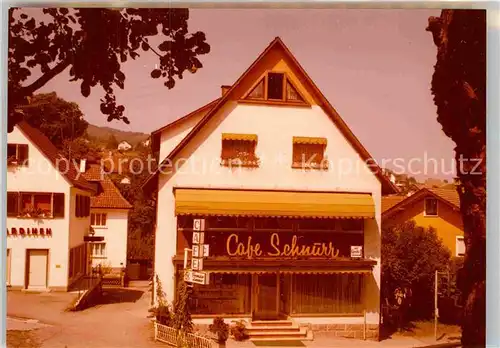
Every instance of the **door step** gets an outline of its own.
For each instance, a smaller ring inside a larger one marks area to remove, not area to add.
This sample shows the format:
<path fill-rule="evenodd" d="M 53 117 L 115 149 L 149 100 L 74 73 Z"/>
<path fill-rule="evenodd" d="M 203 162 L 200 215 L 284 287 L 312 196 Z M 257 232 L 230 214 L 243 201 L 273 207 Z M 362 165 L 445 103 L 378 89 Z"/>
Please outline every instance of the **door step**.
<path fill-rule="evenodd" d="M 312 340 L 313 338 L 312 332 L 306 327 L 301 327 L 296 323 L 290 320 L 275 320 L 271 321 L 252 321 L 246 328 L 250 341 L 291 341 Z"/>

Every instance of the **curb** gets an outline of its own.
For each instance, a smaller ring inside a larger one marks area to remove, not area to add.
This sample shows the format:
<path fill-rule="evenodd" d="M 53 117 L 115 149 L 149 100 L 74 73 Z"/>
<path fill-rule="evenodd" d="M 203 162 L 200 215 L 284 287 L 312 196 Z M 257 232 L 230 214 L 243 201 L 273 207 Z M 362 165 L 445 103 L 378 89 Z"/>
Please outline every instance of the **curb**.
<path fill-rule="evenodd" d="M 461 347 L 461 342 L 459 341 L 453 341 L 455 342 L 440 343 L 422 346 L 416 346 L 413 348 L 448 348 Z"/>

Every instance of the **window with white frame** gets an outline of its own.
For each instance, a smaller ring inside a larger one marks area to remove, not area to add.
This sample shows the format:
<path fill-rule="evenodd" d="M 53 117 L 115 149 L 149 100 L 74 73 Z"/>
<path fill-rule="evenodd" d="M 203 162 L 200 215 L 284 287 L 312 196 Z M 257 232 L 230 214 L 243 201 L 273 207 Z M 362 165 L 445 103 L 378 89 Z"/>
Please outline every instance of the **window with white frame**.
<path fill-rule="evenodd" d="M 92 257 L 102 258 L 106 257 L 106 252 L 105 243 L 91 243 L 91 251 Z"/>
<path fill-rule="evenodd" d="M 464 256 L 465 254 L 465 243 L 464 236 L 457 236 L 456 239 L 456 256 Z"/>
<path fill-rule="evenodd" d="M 105 213 L 91 213 L 91 226 L 98 227 L 105 227 L 107 222 L 107 214 Z"/>
<path fill-rule="evenodd" d="M 438 214 L 438 203 L 436 198 L 426 198 L 425 201 L 425 216 L 437 216 Z"/>

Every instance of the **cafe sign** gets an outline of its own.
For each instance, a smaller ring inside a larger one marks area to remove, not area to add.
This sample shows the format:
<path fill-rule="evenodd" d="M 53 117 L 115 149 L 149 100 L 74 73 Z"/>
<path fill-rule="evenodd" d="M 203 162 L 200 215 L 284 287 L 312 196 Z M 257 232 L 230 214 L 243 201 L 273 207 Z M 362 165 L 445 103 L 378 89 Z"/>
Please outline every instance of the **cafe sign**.
<path fill-rule="evenodd" d="M 51 228 L 25 228 L 21 227 L 19 228 L 13 227 L 11 228 L 7 228 L 7 235 L 18 235 L 22 236 L 26 235 L 35 236 L 51 236 L 52 232 Z"/>
<path fill-rule="evenodd" d="M 252 236 L 247 236 L 246 240 L 242 240 L 238 234 L 231 234 L 226 241 L 226 251 L 229 256 L 234 257 L 245 257 L 249 259 L 264 257 L 298 258 L 305 257 L 317 257 L 334 259 L 339 256 L 339 249 L 335 247 L 334 242 L 312 242 L 308 241 L 304 242 L 300 242 L 297 235 L 293 235 L 289 243 L 284 243 L 280 241 L 280 237 L 278 233 L 272 233 L 269 238 L 268 242 L 264 246 L 259 242 L 252 241 Z"/>

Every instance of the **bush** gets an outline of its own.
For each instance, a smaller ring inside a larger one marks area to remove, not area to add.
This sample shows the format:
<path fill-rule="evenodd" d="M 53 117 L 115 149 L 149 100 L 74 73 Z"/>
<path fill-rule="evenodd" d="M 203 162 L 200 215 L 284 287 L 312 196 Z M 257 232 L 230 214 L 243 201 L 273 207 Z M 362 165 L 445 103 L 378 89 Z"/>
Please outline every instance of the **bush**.
<path fill-rule="evenodd" d="M 242 341 L 248 338 L 248 335 L 245 324 L 241 319 L 240 321 L 236 321 L 230 328 L 231 334 L 236 341 Z"/>
<path fill-rule="evenodd" d="M 404 224 L 382 229 L 382 285 L 381 289 L 383 302 L 387 299 L 394 304 L 394 291 L 399 288 L 409 290 L 410 298 L 405 298 L 406 314 L 411 315 L 403 320 L 424 319 L 429 319 L 433 316 L 434 300 L 434 279 L 436 270 L 441 271 L 447 270 L 450 262 L 450 251 L 445 247 L 433 228 L 426 229 L 416 226 L 415 222 L 411 221 Z M 418 306 L 412 307 L 412 302 L 418 303 Z"/>
<path fill-rule="evenodd" d="M 217 336 L 217 342 L 221 344 L 225 343 L 229 337 L 229 324 L 225 323 L 223 318 L 221 317 L 218 317 L 214 318 L 213 322 L 214 323 L 209 326 L 209 331 Z"/>

